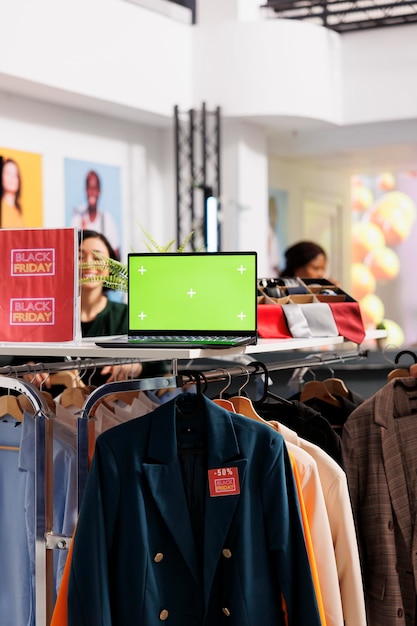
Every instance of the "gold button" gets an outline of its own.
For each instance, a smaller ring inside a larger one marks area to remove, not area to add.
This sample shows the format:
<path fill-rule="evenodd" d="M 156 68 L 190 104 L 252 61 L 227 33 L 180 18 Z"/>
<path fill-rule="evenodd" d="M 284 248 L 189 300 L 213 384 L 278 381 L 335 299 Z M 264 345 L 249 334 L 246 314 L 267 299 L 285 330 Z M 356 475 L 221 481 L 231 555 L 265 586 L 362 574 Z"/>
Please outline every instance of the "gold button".
<path fill-rule="evenodd" d="M 230 611 L 227 607 L 223 607 L 225 608 L 222 608 L 223 613 L 227 616 L 229 617 L 231 615 Z"/>
<path fill-rule="evenodd" d="M 225 548 L 225 549 L 222 550 L 222 553 L 224 557 L 229 559 L 230 557 L 231 559 L 232 554 L 230 550 Z"/>
<path fill-rule="evenodd" d="M 165 610 L 162 610 L 159 616 L 160 620 L 165 621 L 168 617 L 169 613 L 168 610 L 164 609 Z"/>
<path fill-rule="evenodd" d="M 163 560 L 164 556 L 163 553 L 158 552 L 154 557 L 154 561 L 157 563 L 158 563 Z"/>

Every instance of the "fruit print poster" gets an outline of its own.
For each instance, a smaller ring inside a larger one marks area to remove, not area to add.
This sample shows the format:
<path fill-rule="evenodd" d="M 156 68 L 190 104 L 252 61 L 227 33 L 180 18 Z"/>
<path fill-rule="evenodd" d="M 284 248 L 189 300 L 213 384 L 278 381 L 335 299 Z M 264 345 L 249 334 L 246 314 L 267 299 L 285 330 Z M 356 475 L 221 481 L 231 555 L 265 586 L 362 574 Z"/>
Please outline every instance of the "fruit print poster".
<path fill-rule="evenodd" d="M 351 295 L 359 302 L 364 323 L 366 328 L 384 327 L 387 331 L 387 343 L 397 347 L 404 346 L 411 346 L 417 343 L 417 327 L 416 323 L 417 293 L 415 286 L 415 273 L 417 265 L 417 171 L 406 171 L 402 172 L 383 172 L 376 175 L 359 174 L 352 178 L 352 282 Z"/>

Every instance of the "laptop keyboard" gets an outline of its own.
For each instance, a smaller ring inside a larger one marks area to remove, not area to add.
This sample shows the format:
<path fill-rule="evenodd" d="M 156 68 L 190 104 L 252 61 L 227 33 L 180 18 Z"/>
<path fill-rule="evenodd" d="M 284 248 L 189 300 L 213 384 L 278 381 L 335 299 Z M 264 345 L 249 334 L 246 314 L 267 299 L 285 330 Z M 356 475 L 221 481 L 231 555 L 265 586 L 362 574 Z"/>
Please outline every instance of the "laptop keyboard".
<path fill-rule="evenodd" d="M 247 339 L 247 337 L 235 337 L 231 338 L 226 336 L 206 336 L 202 335 L 194 336 L 189 336 L 171 335 L 163 336 L 157 335 L 159 336 L 130 336 L 128 341 L 144 343 L 144 344 L 149 343 L 173 344 L 178 343 L 189 344 L 191 345 L 195 343 L 202 344 L 200 343 L 219 345 L 233 345 Z"/>

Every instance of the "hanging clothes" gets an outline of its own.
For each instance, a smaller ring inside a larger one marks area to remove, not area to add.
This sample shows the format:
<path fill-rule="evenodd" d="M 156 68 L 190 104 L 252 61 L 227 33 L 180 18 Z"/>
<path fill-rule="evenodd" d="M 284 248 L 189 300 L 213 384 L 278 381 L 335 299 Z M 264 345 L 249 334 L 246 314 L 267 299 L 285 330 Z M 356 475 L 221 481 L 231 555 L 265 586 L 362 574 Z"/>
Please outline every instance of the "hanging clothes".
<path fill-rule="evenodd" d="M 416 483 L 417 467 L 417 421 L 417 382 L 414 377 L 394 379 L 356 409 L 345 422 L 342 442 L 347 476 L 358 534 L 365 589 L 368 626 L 383 626 L 394 624 L 398 626 L 415 626 L 416 620 L 417 547 L 416 516 L 417 487 Z"/>
<path fill-rule="evenodd" d="M 0 552 L 1 556 L 0 581 L 0 607 L 1 623 L 7 626 L 11 625 L 35 626 L 35 591 L 36 587 L 35 556 L 35 418 L 28 412 L 24 410 L 23 423 L 4 419 L 0 422 L 0 446 L 6 443 L 19 450 L 0 450 L 1 481 L 0 524 Z M 53 443 L 53 461 L 54 481 L 53 504 L 54 531 L 67 536 L 72 534 L 77 516 L 76 459 L 76 443 L 74 435 L 61 424 L 55 424 Z M 60 550 L 54 562 L 55 592 L 58 588 L 65 563 L 66 553 Z"/>
<path fill-rule="evenodd" d="M 317 465 L 313 457 L 284 434 L 292 431 L 274 421 L 266 421 L 261 418 L 250 403 L 250 410 L 242 414 L 251 419 L 266 424 L 284 436 L 286 446 L 290 456 L 298 490 L 303 523 L 313 576 L 321 612 L 322 623 L 328 626 L 343 626 L 344 622 L 337 570 L 331 532 Z M 245 401 L 240 408 L 245 409 Z"/>
<path fill-rule="evenodd" d="M 334 431 L 328 421 L 318 412 L 303 403 L 296 400 L 291 401 L 292 406 L 291 410 L 287 409 L 283 410 L 281 402 L 269 399 L 263 402 L 255 402 L 256 409 L 263 418 L 267 420 L 277 420 L 296 431 L 298 435 L 317 445 L 327 452 L 342 468 L 343 462 L 341 440 L 340 436 Z"/>
<path fill-rule="evenodd" d="M 357 538 L 348 488 L 347 478 L 343 469 L 323 450 L 318 446 L 298 436 L 296 432 L 278 422 L 271 422 L 284 437 L 287 445 L 291 444 L 299 447 L 311 456 L 316 462 L 331 533 L 335 558 L 345 626 L 366 626 L 366 619 L 364 595 Z"/>
<path fill-rule="evenodd" d="M 68 596 L 68 626 L 123 626 L 137 622 L 155 626 L 166 619 L 175 626 L 219 626 L 226 623 L 235 626 L 277 626 L 285 624 L 280 594 L 285 601 L 289 626 L 319 626 L 320 622 L 290 462 L 283 438 L 267 426 L 229 412 L 199 394 L 184 394 L 147 415 L 107 431 L 97 439 L 95 455 L 88 479 L 74 541 Z M 194 479 L 202 475 L 203 467 L 203 488 L 193 488 Z M 183 451 L 189 434 L 195 437 L 188 452 Z M 182 411 L 188 426 L 178 426 L 177 419 Z M 178 457 L 188 454 L 197 460 L 183 463 Z"/>
<path fill-rule="evenodd" d="M 319 398 L 313 398 L 302 402 L 307 406 L 316 411 L 329 422 L 336 433 L 341 437 L 343 433 L 343 426 L 349 415 L 365 400 L 362 396 L 351 390 L 349 390 L 349 397 L 344 397 L 341 395 L 334 395 L 338 402 L 338 406 L 334 406 Z M 290 399 L 299 400 L 302 394 L 300 393 L 292 396 Z"/>

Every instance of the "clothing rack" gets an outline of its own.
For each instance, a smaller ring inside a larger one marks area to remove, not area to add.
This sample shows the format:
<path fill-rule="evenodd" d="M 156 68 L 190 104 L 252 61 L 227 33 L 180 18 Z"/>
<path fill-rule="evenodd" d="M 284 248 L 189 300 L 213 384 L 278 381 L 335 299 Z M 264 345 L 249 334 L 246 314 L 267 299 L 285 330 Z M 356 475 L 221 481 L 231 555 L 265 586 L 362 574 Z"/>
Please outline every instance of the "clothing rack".
<path fill-rule="evenodd" d="M 13 391 L 25 395 L 31 402 L 34 410 L 35 430 L 35 562 L 36 581 L 40 580 L 43 584 L 36 585 L 35 595 L 36 609 L 36 624 L 46 623 L 44 610 L 45 606 L 52 603 L 53 575 L 53 553 L 45 550 L 45 535 L 52 529 L 53 519 L 53 484 L 52 480 L 53 462 L 52 446 L 47 442 L 52 441 L 52 420 L 48 419 L 50 415 L 50 410 L 46 400 L 35 386 L 25 381 L 0 375 L 0 388 L 5 389 L 9 392 Z M 49 598 L 46 597 L 45 593 L 49 593 Z"/>
<path fill-rule="evenodd" d="M 116 365 L 130 363 L 137 363 L 140 358 L 114 357 L 116 358 L 96 358 L 70 359 L 65 361 L 0 367 L 0 388 L 25 394 L 33 404 L 36 424 L 35 451 L 36 529 L 36 626 L 49 625 L 53 610 L 53 549 L 68 549 L 71 538 L 53 534 L 53 420 L 47 402 L 35 386 L 18 378 L 28 373 L 53 372 L 77 369 L 81 370 L 94 369 L 108 365 Z M 96 408 L 102 399 L 111 394 L 124 391 L 140 391 L 179 388 L 194 380 L 189 369 L 179 372 L 177 359 L 172 359 L 172 367 L 173 375 L 144 379 L 134 379 L 107 383 L 99 387 L 88 396 L 80 412 L 78 423 L 78 496 L 80 503 L 82 498 L 88 471 L 88 454 L 89 426 L 94 423 L 93 419 Z M 261 372 L 257 362 L 214 368 L 200 373 L 205 382 L 229 380 L 235 377 L 306 367 L 310 368 L 344 362 L 348 360 L 366 358 L 369 351 L 361 351 L 359 347 L 356 351 L 349 353 L 326 352 L 316 356 L 286 361 L 269 363 Z"/>

